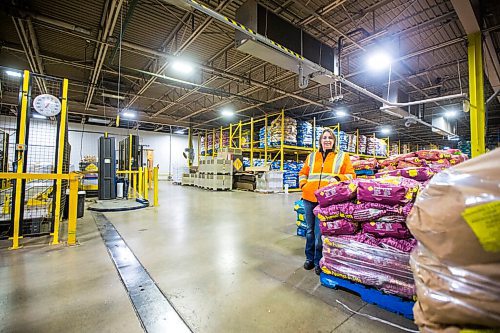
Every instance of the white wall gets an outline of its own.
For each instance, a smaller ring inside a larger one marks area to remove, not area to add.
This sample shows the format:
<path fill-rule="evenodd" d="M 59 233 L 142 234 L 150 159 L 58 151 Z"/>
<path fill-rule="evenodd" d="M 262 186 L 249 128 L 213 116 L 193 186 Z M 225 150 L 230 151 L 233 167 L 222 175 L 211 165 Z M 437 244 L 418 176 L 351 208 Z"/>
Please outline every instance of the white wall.
<path fill-rule="evenodd" d="M 147 145 L 147 149 L 154 149 L 154 164 L 160 166 L 159 172 L 162 179 L 166 178 L 169 173 L 169 168 L 174 179 L 180 179 L 182 173 L 187 172 L 187 162 L 182 154 L 184 149 L 188 147 L 188 139 L 187 135 L 181 135 L 151 132 L 147 131 L 136 131 L 118 128 L 90 125 L 86 125 L 69 123 L 69 142 L 71 146 L 71 162 L 77 169 L 81 157 L 87 155 L 98 155 L 98 139 L 107 131 L 109 136 L 115 137 L 116 149 L 118 149 L 118 142 L 130 134 L 134 134 L 139 135 L 141 145 Z M 193 144 L 195 151 L 195 156 L 197 156 L 197 137 L 193 137 Z M 196 157 L 194 163 L 197 164 Z"/>

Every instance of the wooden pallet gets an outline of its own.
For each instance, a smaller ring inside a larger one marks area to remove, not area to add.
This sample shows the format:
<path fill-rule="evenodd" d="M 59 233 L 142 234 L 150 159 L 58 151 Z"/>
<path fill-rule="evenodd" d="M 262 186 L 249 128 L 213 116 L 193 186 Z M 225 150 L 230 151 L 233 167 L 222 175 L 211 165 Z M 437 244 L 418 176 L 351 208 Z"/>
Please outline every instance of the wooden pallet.
<path fill-rule="evenodd" d="M 321 284 L 329 288 L 336 289 L 343 289 L 358 295 L 360 296 L 362 300 L 368 303 L 376 305 L 386 310 L 403 316 L 411 320 L 414 320 L 413 311 L 414 301 L 410 300 L 394 295 L 387 294 L 375 288 L 326 274 L 323 271 L 320 276 L 320 280 Z"/>

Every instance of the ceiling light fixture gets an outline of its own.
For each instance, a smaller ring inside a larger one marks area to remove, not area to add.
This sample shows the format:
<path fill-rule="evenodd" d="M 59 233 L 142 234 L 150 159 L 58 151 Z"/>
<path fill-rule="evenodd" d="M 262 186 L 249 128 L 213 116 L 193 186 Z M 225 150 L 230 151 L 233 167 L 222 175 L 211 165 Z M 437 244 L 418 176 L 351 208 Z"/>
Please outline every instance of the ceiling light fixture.
<path fill-rule="evenodd" d="M 102 97 L 114 98 L 115 99 L 124 100 L 125 98 L 125 96 L 121 96 L 107 93 L 102 93 Z"/>
<path fill-rule="evenodd" d="M 174 130 L 174 134 L 185 134 L 185 130 L 183 129 L 179 129 L 175 131 Z"/>
<path fill-rule="evenodd" d="M 381 129 L 381 133 L 385 135 L 387 135 L 391 133 L 391 128 L 389 127 L 384 127 Z"/>
<path fill-rule="evenodd" d="M 108 124 L 109 122 L 109 120 L 105 119 L 90 117 L 89 119 L 88 117 L 88 122 L 102 124 Z"/>
<path fill-rule="evenodd" d="M 189 63 L 180 60 L 176 60 L 172 63 L 172 67 L 175 71 L 187 74 L 191 73 L 193 70 L 193 66 Z"/>
<path fill-rule="evenodd" d="M 221 115 L 225 117 L 232 117 L 234 115 L 234 111 L 230 109 L 226 108 L 221 111 Z"/>
<path fill-rule="evenodd" d="M 448 110 L 450 111 L 446 111 L 445 114 L 444 114 L 446 118 L 453 118 L 457 116 L 457 112 L 454 110 Z"/>
<path fill-rule="evenodd" d="M 122 114 L 123 117 L 126 118 L 135 118 L 135 113 L 130 111 L 123 111 Z"/>
<path fill-rule="evenodd" d="M 371 69 L 375 71 L 379 71 L 383 70 L 387 68 L 391 65 L 392 59 L 387 53 L 380 51 L 374 53 L 369 57 L 367 61 L 368 65 Z"/>
<path fill-rule="evenodd" d="M 335 113 L 337 117 L 345 117 L 347 114 L 347 112 L 343 110 L 337 110 Z"/>
<path fill-rule="evenodd" d="M 5 73 L 10 76 L 16 77 L 20 77 L 23 75 L 20 72 L 7 70 Z"/>
<path fill-rule="evenodd" d="M 40 119 L 47 119 L 47 117 L 39 114 L 34 113 L 33 116 L 33 118 Z"/>

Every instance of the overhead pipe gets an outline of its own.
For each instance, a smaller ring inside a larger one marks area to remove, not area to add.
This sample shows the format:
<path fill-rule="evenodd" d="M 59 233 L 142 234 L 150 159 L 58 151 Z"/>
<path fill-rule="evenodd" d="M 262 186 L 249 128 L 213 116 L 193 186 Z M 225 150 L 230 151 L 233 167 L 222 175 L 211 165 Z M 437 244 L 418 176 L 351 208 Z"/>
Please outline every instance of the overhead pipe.
<path fill-rule="evenodd" d="M 35 20 L 38 21 L 42 22 L 68 30 L 78 32 L 89 36 L 92 35 L 91 30 L 81 27 L 77 26 L 73 24 L 62 21 L 32 12 L 21 12 L 24 16 L 29 16 Z"/>

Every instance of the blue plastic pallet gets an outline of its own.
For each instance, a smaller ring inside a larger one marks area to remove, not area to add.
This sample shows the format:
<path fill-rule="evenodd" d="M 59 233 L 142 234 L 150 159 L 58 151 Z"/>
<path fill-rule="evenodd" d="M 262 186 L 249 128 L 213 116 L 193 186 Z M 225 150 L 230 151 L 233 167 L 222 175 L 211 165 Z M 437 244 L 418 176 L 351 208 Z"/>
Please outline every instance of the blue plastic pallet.
<path fill-rule="evenodd" d="M 307 236 L 306 235 L 306 229 L 298 227 L 297 230 L 297 235 L 303 237 Z"/>
<path fill-rule="evenodd" d="M 372 304 L 374 304 L 386 310 L 403 316 L 410 320 L 414 320 L 413 311 L 413 307 L 416 302 L 394 295 L 390 295 L 371 287 L 326 274 L 322 272 L 320 276 L 320 280 L 321 284 L 329 288 L 336 289 L 340 287 L 359 295 L 363 301 Z"/>

